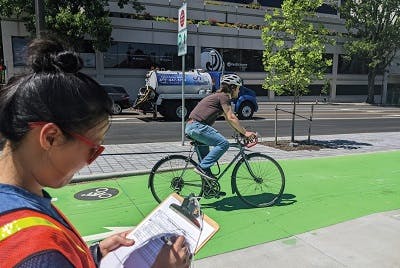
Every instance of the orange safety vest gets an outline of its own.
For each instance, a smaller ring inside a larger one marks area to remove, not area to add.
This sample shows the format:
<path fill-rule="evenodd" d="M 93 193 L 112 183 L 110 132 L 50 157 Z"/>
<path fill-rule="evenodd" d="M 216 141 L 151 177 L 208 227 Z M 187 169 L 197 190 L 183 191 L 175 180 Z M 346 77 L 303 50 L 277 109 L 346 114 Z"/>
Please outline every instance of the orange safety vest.
<path fill-rule="evenodd" d="M 37 253 L 49 250 L 56 250 L 65 256 L 71 263 L 74 267 L 81 268 L 92 268 L 96 267 L 89 249 L 79 234 L 72 226 L 62 213 L 55 208 L 71 228 L 69 229 L 53 218 L 43 213 L 28 209 L 21 209 L 8 212 L 0 216 L 0 267 L 13 267 L 17 265 L 28 257 Z"/>

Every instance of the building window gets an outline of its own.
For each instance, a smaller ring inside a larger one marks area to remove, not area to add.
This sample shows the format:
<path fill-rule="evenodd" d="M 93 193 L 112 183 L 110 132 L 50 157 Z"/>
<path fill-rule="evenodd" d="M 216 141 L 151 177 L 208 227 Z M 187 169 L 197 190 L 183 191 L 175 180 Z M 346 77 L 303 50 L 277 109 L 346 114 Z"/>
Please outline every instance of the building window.
<path fill-rule="evenodd" d="M 263 6 L 272 7 L 281 8 L 283 0 L 258 0 L 258 3 Z"/>
<path fill-rule="evenodd" d="M 250 72 L 264 72 L 264 67 L 262 62 L 263 52 L 262 50 L 248 50 L 242 49 L 240 52 L 240 57 L 241 62 L 245 62 L 247 65 L 247 67 L 245 71 Z"/>
<path fill-rule="evenodd" d="M 224 62 L 225 71 L 240 72 L 264 72 L 262 61 L 263 50 L 232 49 L 228 48 L 209 48 L 203 47 L 202 50 L 201 61 L 202 59 L 202 68 L 211 71 L 215 71 L 217 70 L 222 71 L 223 65 Z M 215 55 L 210 51 L 214 50 L 218 52 L 218 55 Z"/>
<path fill-rule="evenodd" d="M 32 39 L 26 37 L 22 37 L 12 36 L 12 43 L 13 59 L 13 63 L 14 67 L 22 67 L 27 65 L 27 50 L 28 44 L 31 40 Z"/>
<path fill-rule="evenodd" d="M 313 84 L 308 86 L 308 90 L 309 90 L 307 94 L 304 94 L 304 96 L 326 96 L 327 94 L 323 92 L 323 85 L 322 85 Z"/>
<path fill-rule="evenodd" d="M 396 105 L 400 105 L 400 84 L 388 84 L 387 95 L 386 103 L 389 104 Z"/>
<path fill-rule="evenodd" d="M 25 37 L 17 37 L 13 36 L 12 41 L 13 59 L 14 67 L 23 67 L 27 65 L 27 50 L 29 43 L 32 39 Z M 95 68 L 96 64 L 95 57 L 95 53 L 92 46 L 91 41 L 85 40 L 75 49 L 83 61 L 83 67 L 90 68 Z"/>
<path fill-rule="evenodd" d="M 113 42 L 110 48 L 104 54 L 104 64 L 105 68 L 123 68 L 140 69 L 163 68 L 169 70 L 178 70 L 182 68 L 182 60 L 177 54 L 178 49 L 176 45 L 169 45 L 153 44 L 139 43 L 117 42 Z M 185 63 L 186 69 L 194 69 L 194 46 L 187 46 L 187 53 L 185 59 Z"/>
<path fill-rule="evenodd" d="M 258 0 L 258 3 L 262 6 L 273 7 L 277 8 L 281 8 L 283 1 L 284 0 Z M 317 8 L 316 12 L 321 13 L 337 15 L 337 11 L 335 7 L 333 7 L 330 5 L 326 4 L 322 4 L 321 6 Z"/>
<path fill-rule="evenodd" d="M 319 13 L 323 13 L 328 14 L 337 15 L 337 9 L 334 7 L 330 5 L 326 4 L 322 4 L 321 6 L 317 8 L 317 12 Z"/>
<path fill-rule="evenodd" d="M 368 72 L 368 66 L 366 61 L 355 57 L 349 60 L 345 55 L 340 54 L 339 56 L 338 69 L 338 73 L 341 74 L 367 74 Z"/>
<path fill-rule="evenodd" d="M 76 49 L 83 61 L 83 66 L 86 68 L 95 68 L 96 66 L 96 59 L 95 52 L 93 48 L 92 42 L 88 40 L 84 40 L 84 41 L 80 43 L 80 44 Z"/>
<path fill-rule="evenodd" d="M 248 4 L 253 3 L 253 0 L 217 0 L 217 2 L 229 2 L 243 4 Z"/>
<path fill-rule="evenodd" d="M 325 73 L 330 74 L 332 73 L 333 69 L 333 54 L 329 53 L 324 53 L 323 55 L 323 59 L 326 60 L 330 60 L 332 61 L 332 65 L 327 67 L 326 68 Z"/>
<path fill-rule="evenodd" d="M 263 88 L 262 89 L 262 85 L 245 85 L 245 87 L 252 89 L 256 94 L 258 96 L 268 96 L 268 90 L 267 90 Z"/>
<path fill-rule="evenodd" d="M 368 85 L 337 85 L 336 88 L 336 95 L 363 95 L 367 96 L 368 94 Z M 382 86 L 380 85 L 375 85 L 374 92 L 375 95 L 380 95 L 382 91 Z"/>

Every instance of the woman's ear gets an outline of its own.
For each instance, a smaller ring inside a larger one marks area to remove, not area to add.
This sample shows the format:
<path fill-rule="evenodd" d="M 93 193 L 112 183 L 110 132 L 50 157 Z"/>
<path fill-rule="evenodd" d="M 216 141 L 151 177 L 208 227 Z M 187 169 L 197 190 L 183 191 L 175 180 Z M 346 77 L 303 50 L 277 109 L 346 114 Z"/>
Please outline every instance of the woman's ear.
<path fill-rule="evenodd" d="M 59 127 L 55 124 L 53 123 L 49 123 L 45 125 L 44 125 L 41 130 L 39 134 L 39 137 L 40 145 L 43 149 L 48 150 L 55 144 L 60 144 L 63 139 L 63 134 Z"/>

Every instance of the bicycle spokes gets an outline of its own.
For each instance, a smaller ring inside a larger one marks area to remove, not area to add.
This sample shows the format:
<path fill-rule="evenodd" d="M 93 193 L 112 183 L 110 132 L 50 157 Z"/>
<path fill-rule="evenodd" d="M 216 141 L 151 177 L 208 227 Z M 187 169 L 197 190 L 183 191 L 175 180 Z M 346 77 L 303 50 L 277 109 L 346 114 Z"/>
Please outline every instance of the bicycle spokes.
<path fill-rule="evenodd" d="M 176 192 L 183 196 L 188 196 L 191 192 L 198 196 L 202 196 L 202 179 L 197 175 L 193 171 L 196 164 L 193 160 L 185 156 L 179 155 L 174 155 L 164 158 L 155 164 L 149 178 L 149 186 L 155 199 L 160 202 L 172 193 Z"/>
<path fill-rule="evenodd" d="M 278 200 L 282 193 L 284 188 L 284 175 L 282 170 L 278 163 L 270 157 L 259 153 L 252 153 L 241 159 L 236 165 L 232 174 L 232 181 L 236 192 L 243 201 L 248 204 L 255 207 L 261 207 L 273 205 Z"/>

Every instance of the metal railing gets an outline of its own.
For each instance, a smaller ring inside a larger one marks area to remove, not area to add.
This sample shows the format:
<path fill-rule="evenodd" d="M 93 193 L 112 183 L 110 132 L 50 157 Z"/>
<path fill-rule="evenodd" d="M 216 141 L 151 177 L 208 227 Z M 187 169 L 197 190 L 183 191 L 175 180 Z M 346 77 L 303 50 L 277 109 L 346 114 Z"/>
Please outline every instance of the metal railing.
<path fill-rule="evenodd" d="M 310 116 L 308 117 L 303 116 L 295 113 L 294 115 L 301 118 L 308 120 L 308 143 L 310 143 L 311 129 L 311 124 L 313 119 L 314 105 L 313 103 L 311 106 Z M 275 105 L 275 122 L 274 126 L 275 128 L 274 132 L 275 140 L 275 144 L 276 146 L 278 142 L 277 139 L 278 134 L 277 131 L 278 112 L 279 111 L 280 111 L 288 113 L 293 115 L 293 112 L 278 108 L 278 105 Z"/>

